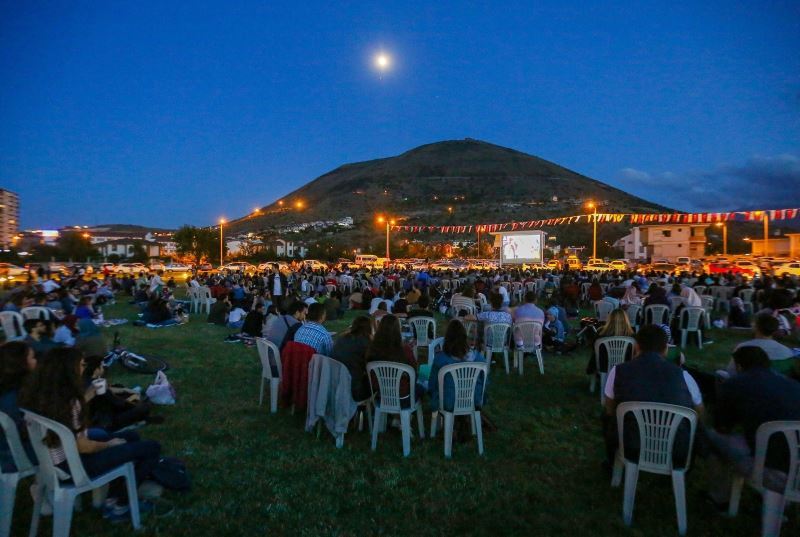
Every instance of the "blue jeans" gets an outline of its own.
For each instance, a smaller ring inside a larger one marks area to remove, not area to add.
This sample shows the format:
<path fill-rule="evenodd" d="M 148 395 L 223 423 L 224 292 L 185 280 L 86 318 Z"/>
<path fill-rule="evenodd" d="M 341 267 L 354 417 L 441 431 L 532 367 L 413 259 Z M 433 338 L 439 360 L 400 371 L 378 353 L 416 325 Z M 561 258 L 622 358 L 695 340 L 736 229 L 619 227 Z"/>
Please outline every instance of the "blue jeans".
<path fill-rule="evenodd" d="M 240 328 L 243 326 L 244 320 L 242 320 L 235 322 L 231 322 L 227 323 L 227 326 L 230 328 Z"/>

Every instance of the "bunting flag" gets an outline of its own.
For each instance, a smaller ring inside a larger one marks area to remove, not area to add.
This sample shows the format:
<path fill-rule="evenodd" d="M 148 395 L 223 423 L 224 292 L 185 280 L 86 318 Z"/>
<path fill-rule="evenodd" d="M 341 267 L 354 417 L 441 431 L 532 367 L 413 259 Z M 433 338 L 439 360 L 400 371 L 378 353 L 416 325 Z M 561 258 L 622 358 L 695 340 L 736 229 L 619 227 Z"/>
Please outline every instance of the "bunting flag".
<path fill-rule="evenodd" d="M 627 219 L 631 225 L 650 224 L 709 224 L 733 221 L 739 216 L 745 221 L 762 221 L 765 217 L 771 220 L 800 219 L 800 208 L 766 210 L 702 213 L 594 213 L 526 221 L 490 224 L 457 225 L 437 226 L 433 225 L 423 226 L 396 225 L 390 226 L 391 231 L 418 233 L 424 232 L 453 234 L 491 233 L 575 224 L 583 222 L 590 223 L 622 223 Z"/>

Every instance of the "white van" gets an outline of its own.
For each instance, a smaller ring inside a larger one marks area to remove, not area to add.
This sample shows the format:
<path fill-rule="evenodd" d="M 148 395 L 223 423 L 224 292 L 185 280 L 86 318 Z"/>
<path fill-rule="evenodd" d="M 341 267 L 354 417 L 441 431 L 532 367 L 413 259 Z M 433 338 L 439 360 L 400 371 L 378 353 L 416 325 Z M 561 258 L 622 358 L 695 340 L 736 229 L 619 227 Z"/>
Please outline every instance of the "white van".
<path fill-rule="evenodd" d="M 383 268 L 387 260 L 384 258 L 369 254 L 359 254 L 361 255 L 356 255 L 354 264 L 357 266 L 371 268 Z"/>

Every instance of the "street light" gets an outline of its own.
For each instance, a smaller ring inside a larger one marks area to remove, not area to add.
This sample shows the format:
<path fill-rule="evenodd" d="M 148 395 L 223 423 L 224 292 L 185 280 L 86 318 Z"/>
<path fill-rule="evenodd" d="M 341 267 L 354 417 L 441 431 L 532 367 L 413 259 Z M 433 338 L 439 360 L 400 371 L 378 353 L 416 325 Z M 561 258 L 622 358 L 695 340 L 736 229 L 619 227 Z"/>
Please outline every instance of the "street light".
<path fill-rule="evenodd" d="M 224 259 L 223 240 L 223 225 L 225 224 L 225 220 L 224 218 L 220 218 L 219 222 L 220 226 L 220 268 L 223 264 Z"/>
<path fill-rule="evenodd" d="M 597 240 L 597 205 L 591 201 L 587 203 L 587 208 L 595 210 L 593 212 L 593 252 L 592 257 L 594 260 L 597 256 L 596 252 Z"/>
<path fill-rule="evenodd" d="M 379 216 L 376 221 L 381 224 L 385 223 L 386 227 L 386 258 L 388 262 L 390 259 L 390 226 L 396 224 L 395 220 L 387 218 L 383 216 Z"/>
<path fill-rule="evenodd" d="M 727 255 L 727 224 L 725 223 L 718 223 L 717 222 L 716 227 L 720 227 L 722 228 L 723 236 L 723 255 Z"/>

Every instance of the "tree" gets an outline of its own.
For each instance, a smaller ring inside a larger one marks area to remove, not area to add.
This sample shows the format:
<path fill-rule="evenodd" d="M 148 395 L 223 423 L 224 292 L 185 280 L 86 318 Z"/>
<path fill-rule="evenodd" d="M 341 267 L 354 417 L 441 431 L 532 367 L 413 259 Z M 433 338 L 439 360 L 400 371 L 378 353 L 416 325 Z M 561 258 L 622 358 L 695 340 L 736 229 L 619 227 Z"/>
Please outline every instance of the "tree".
<path fill-rule="evenodd" d="M 203 257 L 212 258 L 218 253 L 219 239 L 220 238 L 219 231 L 211 228 L 199 228 L 192 226 L 184 225 L 175 232 L 173 239 L 175 241 L 177 252 L 182 255 L 193 256 L 195 263 L 199 264 Z"/>
<path fill-rule="evenodd" d="M 57 240 L 56 244 L 63 258 L 75 261 L 86 261 L 93 257 L 99 257 L 99 252 L 91 243 L 87 234 L 83 234 L 79 232 L 66 232 L 61 234 Z"/>

